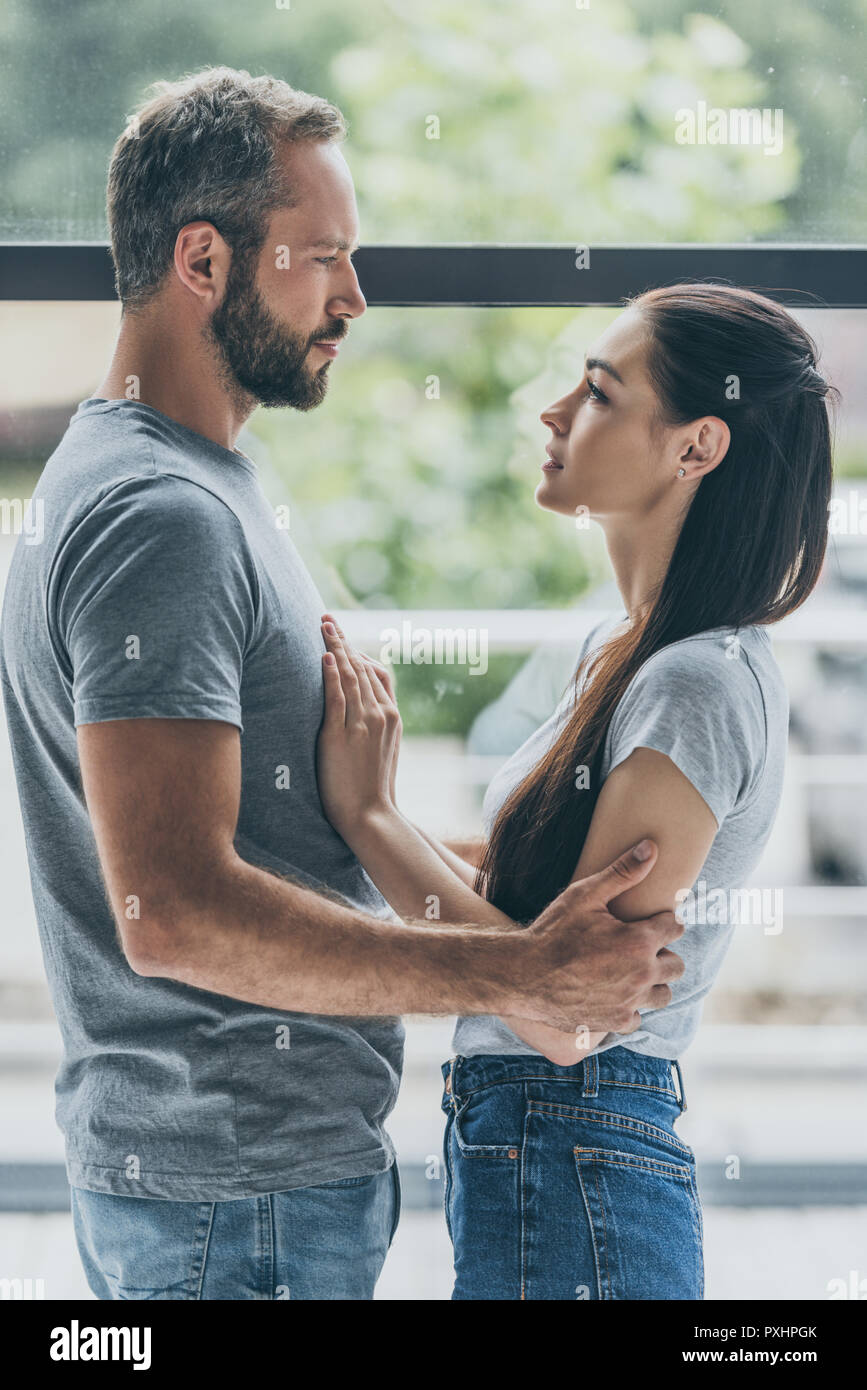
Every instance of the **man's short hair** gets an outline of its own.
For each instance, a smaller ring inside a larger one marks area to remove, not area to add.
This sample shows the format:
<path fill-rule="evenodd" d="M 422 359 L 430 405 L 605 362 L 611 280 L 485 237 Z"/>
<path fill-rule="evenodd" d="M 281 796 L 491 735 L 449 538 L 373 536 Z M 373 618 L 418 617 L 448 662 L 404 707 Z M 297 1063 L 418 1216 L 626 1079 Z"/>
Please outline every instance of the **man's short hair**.
<path fill-rule="evenodd" d="M 280 79 L 217 66 L 175 81 L 156 82 L 150 90 L 153 94 L 134 114 L 113 148 L 108 177 L 107 208 L 117 292 L 125 309 L 139 310 L 154 296 L 172 263 L 177 233 L 188 222 L 203 220 L 213 223 L 237 257 L 259 250 L 264 243 L 268 214 L 280 206 L 293 206 L 293 196 L 278 158 L 282 144 L 304 141 L 339 142 L 347 133 L 342 112 L 324 99 L 293 88 Z"/>

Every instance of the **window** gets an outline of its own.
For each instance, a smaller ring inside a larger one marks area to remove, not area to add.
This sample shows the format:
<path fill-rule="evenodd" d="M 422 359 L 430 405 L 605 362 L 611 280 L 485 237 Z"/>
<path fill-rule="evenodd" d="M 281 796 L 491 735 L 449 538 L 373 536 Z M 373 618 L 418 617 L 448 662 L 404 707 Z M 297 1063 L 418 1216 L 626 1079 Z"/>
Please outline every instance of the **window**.
<path fill-rule="evenodd" d="M 863 1242 L 851 1206 L 864 1203 L 866 1155 L 857 1112 L 867 1061 L 863 978 L 867 859 L 864 825 L 867 547 L 867 294 L 864 0 L 637 0 L 618 6 L 562 0 L 424 4 L 407 0 L 294 0 L 241 8 L 227 0 L 152 0 L 146 7 L 8 0 L 1 23 L 6 69 L 0 103 L 0 489 L 12 520 L 78 402 L 96 388 L 119 322 L 105 242 L 104 179 L 111 146 L 148 82 L 220 62 L 276 75 L 335 100 L 347 114 L 364 241 L 356 260 L 371 309 L 347 341 L 325 407 L 306 415 L 258 411 L 240 444 L 256 458 L 271 501 L 290 506 L 292 537 L 350 636 L 375 653 L 390 625 L 471 626 L 486 635 L 486 667 L 401 664 L 395 673 L 405 730 L 400 789 L 403 808 L 433 832 L 477 833 L 483 788 L 503 759 L 559 699 L 580 638 L 609 578 L 598 538 L 534 507 L 543 407 L 570 384 L 584 348 L 627 294 L 671 280 L 719 276 L 779 294 L 821 344 L 828 373 L 842 393 L 831 551 L 819 591 L 773 634 L 793 704 L 784 806 L 754 882 L 782 889 L 785 919 L 779 935 L 747 927 L 735 941 L 687 1062 L 687 1088 L 705 1092 L 682 1131 L 696 1149 L 708 1215 L 710 1298 L 828 1296 L 828 1280 L 847 1272 Z M 8 1046 L 34 1067 L 25 1080 L 11 1067 L 6 1100 L 17 1117 L 0 1152 L 0 1211 L 7 1165 L 24 1159 L 34 1207 L 63 1205 L 57 1134 L 49 1129 L 51 1072 L 57 1044 L 43 983 L 8 751 L 2 739 L 1 869 L 18 929 L 0 941 L 0 994 L 10 1000 Z M 438 1072 L 450 1030 L 440 1021 L 410 1024 L 406 1080 L 393 1128 L 403 1167 L 405 1207 L 438 1209 Z M 443 1297 L 444 1244 L 435 1236 L 428 1269 L 413 1272 L 416 1296 Z M 790 1214 L 772 1207 L 827 1203 L 820 1232 L 803 1214 L 788 1245 Z M 525 683 L 507 721 L 489 713 L 519 674 Z M 778 1252 L 769 1270 L 753 1270 L 750 1251 L 763 1245 Z M 752 1205 L 749 1241 L 726 1208 Z M 3 569 L 14 545 L 14 524 L 0 529 Z M 746 1164 L 740 1183 L 724 1169 L 733 1150 Z M 39 1187 L 30 1160 L 49 1163 Z"/>

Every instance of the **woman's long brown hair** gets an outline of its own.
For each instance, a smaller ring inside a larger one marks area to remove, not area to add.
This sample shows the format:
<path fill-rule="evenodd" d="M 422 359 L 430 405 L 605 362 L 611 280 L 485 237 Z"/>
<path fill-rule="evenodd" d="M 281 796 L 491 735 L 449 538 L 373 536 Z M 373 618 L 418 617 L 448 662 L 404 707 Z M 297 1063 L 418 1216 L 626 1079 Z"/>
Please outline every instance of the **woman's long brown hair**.
<path fill-rule="evenodd" d="M 832 479 L 831 429 L 825 395 L 833 391 L 818 372 L 816 343 L 785 309 L 758 293 L 717 284 L 695 283 L 651 290 L 631 302 L 649 327 L 648 371 L 665 424 L 686 424 L 709 414 L 725 420 L 730 429 L 730 446 L 724 460 L 701 480 L 683 523 L 664 579 L 644 616 L 581 662 L 574 677 L 572 710 L 553 746 L 508 797 L 498 813 L 478 869 L 475 888 L 515 921 L 531 922 L 572 879 L 590 824 L 601 783 L 600 773 L 607 733 L 614 711 L 640 667 L 662 647 L 710 629 L 775 623 L 801 605 L 817 583 L 825 554 Z M 578 767 L 588 768 L 588 777 L 575 779 Z"/>

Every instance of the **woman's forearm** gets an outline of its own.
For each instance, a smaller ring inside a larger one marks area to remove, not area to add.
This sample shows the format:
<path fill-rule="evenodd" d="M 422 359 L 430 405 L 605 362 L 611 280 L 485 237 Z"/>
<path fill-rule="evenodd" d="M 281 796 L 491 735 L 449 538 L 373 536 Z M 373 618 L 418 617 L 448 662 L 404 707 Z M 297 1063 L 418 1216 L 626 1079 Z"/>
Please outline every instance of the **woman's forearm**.
<path fill-rule="evenodd" d="M 451 923 L 475 922 L 503 930 L 517 929 L 517 924 L 473 890 L 474 870 L 450 851 L 432 841 L 393 807 L 370 812 L 342 832 L 348 843 L 383 896 L 401 917 Z"/>
<path fill-rule="evenodd" d="M 474 867 L 478 866 L 482 858 L 486 845 L 486 840 L 482 837 L 472 837 L 467 839 L 455 838 L 443 842 L 446 849 Z"/>
<path fill-rule="evenodd" d="M 444 863 L 470 887 L 474 887 L 477 872 L 473 861 L 463 857 L 457 850 L 438 840 L 414 822 L 410 822 L 414 829 L 423 837 Z M 482 845 L 481 841 L 468 843 Z"/>

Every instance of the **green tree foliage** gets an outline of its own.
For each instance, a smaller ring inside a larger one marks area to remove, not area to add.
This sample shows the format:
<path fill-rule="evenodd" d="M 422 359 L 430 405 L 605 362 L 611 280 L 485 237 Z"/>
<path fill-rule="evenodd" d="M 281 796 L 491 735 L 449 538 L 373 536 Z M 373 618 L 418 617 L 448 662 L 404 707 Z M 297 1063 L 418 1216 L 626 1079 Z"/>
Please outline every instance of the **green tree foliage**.
<path fill-rule="evenodd" d="M 568 0 L 292 0 L 288 7 L 269 0 L 159 0 L 119 6 L 115 0 L 7 0 L 0 18 L 4 73 L 0 130 L 0 235 L 7 238 L 80 239 L 105 237 L 104 181 L 111 145 L 150 81 L 221 63 L 274 74 L 337 101 L 350 119 L 348 154 L 357 183 L 364 241 L 373 242 L 555 242 L 568 244 L 773 239 L 862 240 L 865 210 L 864 41 L 867 0 L 730 0 L 701 7 L 701 0 L 592 0 L 586 10 Z M 532 502 L 545 435 L 537 412 L 573 381 L 580 355 L 609 315 L 548 310 L 379 310 L 354 327 L 324 407 L 308 416 L 259 411 L 252 427 L 266 439 L 287 497 L 338 574 L 344 599 L 375 607 L 543 607 L 574 602 L 593 575 L 599 555 L 567 520 L 539 512 Z M 784 119 L 784 149 L 772 157 L 755 147 L 677 144 L 676 112 L 702 101 L 709 106 L 781 108 Z M 450 698 L 419 689 L 428 727 L 457 727 Z"/>

